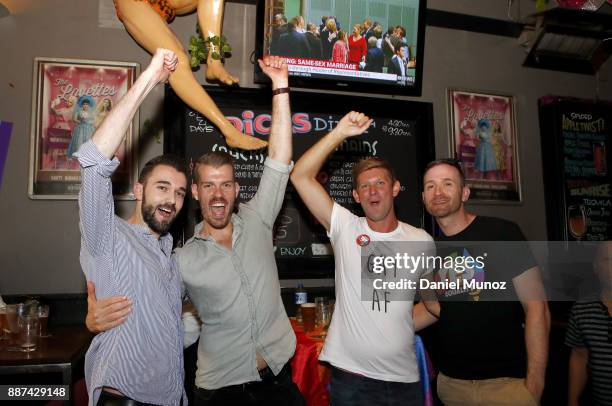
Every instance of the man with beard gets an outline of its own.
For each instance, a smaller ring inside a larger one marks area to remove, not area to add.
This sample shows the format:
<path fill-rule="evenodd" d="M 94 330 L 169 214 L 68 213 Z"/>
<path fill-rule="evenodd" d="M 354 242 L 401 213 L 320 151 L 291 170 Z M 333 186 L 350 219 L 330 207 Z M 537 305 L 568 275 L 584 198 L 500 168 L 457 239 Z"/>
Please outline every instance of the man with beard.
<path fill-rule="evenodd" d="M 181 319 L 181 280 L 172 251 L 172 237 L 168 233 L 168 229 L 183 205 L 187 184 L 187 170 L 185 162 L 181 158 L 165 155 L 154 158 L 145 165 L 133 190 L 136 201 L 134 211 L 126 221 L 115 215 L 111 178 L 119 163 L 114 155 L 123 142 L 129 126 L 138 107 L 155 85 L 165 82 L 177 66 L 178 59 L 172 51 L 158 49 L 147 68 L 117 105 L 109 113 L 91 139 L 80 148 L 76 155 L 81 165 L 82 183 L 79 198 L 81 241 L 80 261 L 87 280 L 95 282 L 100 297 L 128 295 L 132 301 L 131 316 L 120 326 L 94 338 L 85 358 L 85 371 L 90 405 L 148 403 L 178 405 L 184 400 Z"/>
<path fill-rule="evenodd" d="M 440 280 L 460 283 L 459 288 L 438 289 L 439 302 L 434 300 L 425 302 L 427 307 L 438 319 L 438 394 L 442 402 L 447 406 L 504 405 L 538 405 L 543 391 L 548 351 L 548 338 L 550 327 L 550 317 L 539 270 L 520 229 L 515 223 L 498 218 L 478 216 L 468 212 L 464 206 L 470 194 L 461 168 L 456 160 L 441 159 L 428 164 L 424 172 L 424 189 L 422 196 L 426 209 L 436 220 L 443 234 L 438 237 L 437 255 L 441 257 L 452 256 L 462 257 L 466 265 L 469 259 L 483 258 L 483 265 L 461 269 L 457 267 L 439 271 Z M 498 291 L 467 287 L 463 281 L 504 282 L 506 291 Z"/>
<path fill-rule="evenodd" d="M 304 401 L 296 385 L 292 381 L 289 361 L 295 351 L 296 339 L 286 314 L 280 294 L 280 287 L 273 247 L 272 228 L 282 204 L 291 169 L 292 143 L 291 122 L 288 89 L 288 71 L 285 61 L 277 57 L 269 57 L 259 65 L 272 81 L 272 119 L 267 158 L 257 192 L 251 200 L 239 206 L 238 211 L 234 213 L 234 205 L 239 193 L 239 186 L 235 179 L 233 158 L 227 153 L 211 152 L 200 157 L 195 164 L 192 195 L 199 203 L 203 221 L 196 226 L 194 235 L 177 253 L 180 270 L 192 301 L 203 323 L 198 348 L 198 367 L 196 375 L 195 405 L 302 405 Z"/>
<path fill-rule="evenodd" d="M 195 162 L 192 195 L 199 203 L 203 221 L 196 226 L 194 236 L 176 251 L 180 272 L 189 295 L 203 323 L 200 334 L 194 398 L 195 405 L 303 405 L 305 401 L 291 377 L 289 361 L 295 351 L 296 339 L 286 314 L 280 294 L 280 286 L 273 248 L 272 228 L 283 201 L 287 182 L 291 171 L 292 141 L 287 65 L 282 58 L 271 56 L 259 62 L 263 72 L 272 80 L 272 119 L 267 158 L 257 192 L 251 200 L 240 205 L 236 213 L 234 207 L 240 189 L 234 175 L 234 161 L 228 153 L 214 151 L 204 155 Z M 91 302 L 87 324 L 91 331 L 100 331 L 121 322 L 125 316 L 127 307 L 119 303 Z"/>

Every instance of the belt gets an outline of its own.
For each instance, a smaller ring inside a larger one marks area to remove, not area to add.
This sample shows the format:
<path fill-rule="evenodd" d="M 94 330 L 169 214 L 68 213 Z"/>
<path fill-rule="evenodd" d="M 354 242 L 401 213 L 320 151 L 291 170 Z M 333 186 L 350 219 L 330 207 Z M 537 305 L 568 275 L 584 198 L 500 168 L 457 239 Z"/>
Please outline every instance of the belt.
<path fill-rule="evenodd" d="M 263 382 L 267 382 L 273 380 L 275 376 L 273 372 L 269 366 L 266 366 L 266 367 L 258 371 L 260 377 L 262 381 Z"/>
<path fill-rule="evenodd" d="M 261 381 L 252 381 L 241 384 L 227 386 L 219 388 L 215 390 L 210 390 L 199 387 L 196 386 L 195 390 L 203 393 L 207 393 L 217 391 L 223 391 L 240 390 L 245 391 L 258 386 L 265 385 L 270 383 L 274 384 L 279 378 L 285 374 L 290 374 L 290 364 L 291 363 L 287 362 L 278 374 L 274 375 L 273 371 L 268 366 L 258 371 Z"/>
<path fill-rule="evenodd" d="M 96 406 L 146 406 L 150 405 L 150 404 L 137 401 L 132 399 L 125 396 L 116 394 L 102 390 Z"/>

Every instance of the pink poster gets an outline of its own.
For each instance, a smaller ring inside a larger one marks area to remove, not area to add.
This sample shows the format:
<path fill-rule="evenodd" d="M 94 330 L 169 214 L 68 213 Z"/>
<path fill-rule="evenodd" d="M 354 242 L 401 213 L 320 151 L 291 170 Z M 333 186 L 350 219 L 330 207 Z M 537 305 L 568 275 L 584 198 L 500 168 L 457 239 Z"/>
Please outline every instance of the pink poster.
<path fill-rule="evenodd" d="M 516 148 L 516 133 L 513 97 L 500 95 L 450 90 L 449 99 L 451 115 L 452 137 L 452 143 L 455 157 L 462 163 L 466 178 L 466 182 L 472 191 L 471 196 L 476 199 L 485 200 L 508 201 L 520 201 L 520 186 L 518 175 Z"/>
<path fill-rule="evenodd" d="M 80 174 L 78 161 L 74 155 L 83 144 L 88 141 L 110 111 L 127 91 L 134 81 L 137 65 L 111 62 L 54 60 L 37 58 L 35 63 L 36 81 L 33 96 L 36 100 L 32 118 L 33 144 L 31 160 L 32 182 L 30 186 L 30 196 L 34 198 L 68 198 L 75 197 L 80 186 Z M 122 162 L 116 173 L 117 183 L 115 190 L 118 195 L 130 194 L 130 177 L 135 168 L 133 154 L 129 146 L 134 138 L 130 127 L 125 144 L 120 147 L 116 157 Z"/>

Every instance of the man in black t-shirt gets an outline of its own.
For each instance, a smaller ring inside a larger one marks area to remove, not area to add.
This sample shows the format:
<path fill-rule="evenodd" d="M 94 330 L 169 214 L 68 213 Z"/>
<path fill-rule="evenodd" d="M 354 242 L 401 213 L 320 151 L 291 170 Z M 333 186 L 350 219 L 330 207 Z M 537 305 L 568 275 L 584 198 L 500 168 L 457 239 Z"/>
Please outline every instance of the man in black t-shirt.
<path fill-rule="evenodd" d="M 438 318 L 439 344 L 439 359 L 438 394 L 444 405 L 538 405 L 543 390 L 548 349 L 548 338 L 550 327 L 550 317 L 539 270 L 519 227 L 512 222 L 497 218 L 477 216 L 465 210 L 464 204 L 469 198 L 470 190 L 465 185 L 463 172 L 455 160 L 438 160 L 430 163 L 425 169 L 423 199 L 426 209 L 435 219 L 442 233 L 437 239 L 437 255 L 445 260 L 444 265 L 435 273 L 434 280 L 442 285 L 437 286 L 438 301 L 425 302 L 428 310 Z"/>

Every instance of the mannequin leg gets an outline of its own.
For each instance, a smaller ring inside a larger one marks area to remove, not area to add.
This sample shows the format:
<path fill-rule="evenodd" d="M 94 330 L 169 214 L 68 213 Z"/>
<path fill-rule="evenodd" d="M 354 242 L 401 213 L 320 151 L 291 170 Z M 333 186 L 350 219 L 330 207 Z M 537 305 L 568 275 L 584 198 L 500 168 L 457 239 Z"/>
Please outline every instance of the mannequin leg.
<path fill-rule="evenodd" d="M 211 36 L 220 36 L 222 27 L 224 7 L 224 0 L 198 0 L 198 6 L 197 11 L 199 24 L 204 38 Z M 239 79 L 227 72 L 221 60 L 214 60 L 210 54 L 207 60 L 206 79 L 210 81 L 219 81 L 225 84 L 230 85 L 238 83 Z"/>
<path fill-rule="evenodd" d="M 116 0 L 116 4 L 120 9 L 124 25 L 135 41 L 146 49 L 149 53 L 153 54 L 156 48 L 166 48 L 175 52 L 179 60 L 176 70 L 169 78 L 170 84 L 179 97 L 190 107 L 208 118 L 213 124 L 217 126 L 226 138 L 228 146 L 244 149 L 257 149 L 267 146 L 266 142 L 252 136 L 240 133 L 226 118 L 193 75 L 190 66 L 189 59 L 179 40 L 166 23 L 146 2 L 130 0 Z"/>

